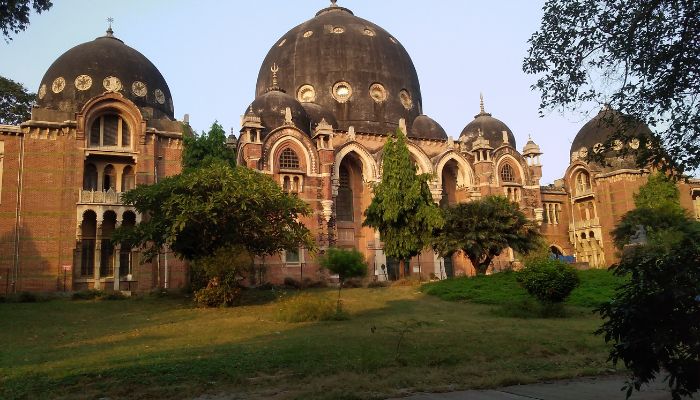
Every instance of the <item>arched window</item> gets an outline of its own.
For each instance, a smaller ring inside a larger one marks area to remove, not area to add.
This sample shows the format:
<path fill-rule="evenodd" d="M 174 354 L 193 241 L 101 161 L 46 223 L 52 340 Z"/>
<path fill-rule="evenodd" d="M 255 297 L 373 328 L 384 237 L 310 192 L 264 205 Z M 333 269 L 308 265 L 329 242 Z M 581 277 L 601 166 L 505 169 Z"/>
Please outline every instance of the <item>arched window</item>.
<path fill-rule="evenodd" d="M 125 166 L 122 174 L 121 191 L 124 192 L 133 189 L 135 186 L 135 180 L 134 171 L 132 166 Z"/>
<path fill-rule="evenodd" d="M 94 164 L 86 164 L 84 169 L 83 188 L 85 190 L 89 190 L 93 191 L 97 190 L 97 184 L 98 176 L 97 169 Z"/>
<path fill-rule="evenodd" d="M 290 148 L 285 148 L 280 155 L 279 160 L 279 164 L 281 169 L 299 169 L 300 165 L 298 155 Z"/>
<path fill-rule="evenodd" d="M 336 216 L 338 221 L 350 222 L 354 221 L 353 202 L 353 191 L 351 185 L 349 171 L 345 165 L 341 165 L 339 169 L 339 181 L 338 194 L 336 200 Z"/>
<path fill-rule="evenodd" d="M 591 190 L 591 186 L 590 175 L 587 171 L 581 171 L 578 175 L 576 181 L 576 186 L 577 194 L 583 194 Z"/>
<path fill-rule="evenodd" d="M 514 182 L 514 173 L 513 169 L 510 164 L 505 164 L 501 167 L 500 174 L 501 180 L 504 182 Z"/>
<path fill-rule="evenodd" d="M 130 147 L 131 137 L 129 126 L 122 118 L 115 114 L 105 114 L 95 119 L 90 128 L 90 134 L 89 147 Z"/>
<path fill-rule="evenodd" d="M 103 190 L 107 191 L 108 189 L 116 190 L 116 176 L 114 167 L 111 164 L 106 166 L 104 170 L 103 183 Z"/>
<path fill-rule="evenodd" d="M 94 211 L 89 210 L 84 213 L 81 225 L 81 254 L 80 275 L 84 277 L 91 277 L 94 275 L 95 257 L 96 229 L 96 215 Z"/>

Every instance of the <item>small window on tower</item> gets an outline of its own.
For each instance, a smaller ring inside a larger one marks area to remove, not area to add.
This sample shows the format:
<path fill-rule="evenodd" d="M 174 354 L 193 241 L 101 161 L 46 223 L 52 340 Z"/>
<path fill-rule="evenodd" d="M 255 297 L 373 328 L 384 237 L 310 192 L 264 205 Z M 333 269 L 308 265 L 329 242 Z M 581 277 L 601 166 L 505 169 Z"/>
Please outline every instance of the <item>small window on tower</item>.
<path fill-rule="evenodd" d="M 282 152 L 279 159 L 279 164 L 281 169 L 293 169 L 298 170 L 300 167 L 299 159 L 296 153 L 290 148 L 285 148 Z"/>
<path fill-rule="evenodd" d="M 514 182 L 514 173 L 513 168 L 509 165 L 511 164 L 504 164 L 501 169 L 500 174 L 501 180 L 504 182 Z"/>

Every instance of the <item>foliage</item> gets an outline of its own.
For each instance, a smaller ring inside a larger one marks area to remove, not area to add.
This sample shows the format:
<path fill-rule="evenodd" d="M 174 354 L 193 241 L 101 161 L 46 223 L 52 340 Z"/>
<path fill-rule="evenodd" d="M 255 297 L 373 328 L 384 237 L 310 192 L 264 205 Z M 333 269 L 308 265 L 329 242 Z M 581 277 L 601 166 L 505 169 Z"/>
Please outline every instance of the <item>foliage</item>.
<path fill-rule="evenodd" d="M 378 230 L 384 243 L 384 251 L 387 256 L 401 260 L 400 277 L 404 274 L 404 261 L 418 254 L 431 242 L 433 231 L 442 226 L 443 222 L 439 208 L 434 202 L 427 182 L 431 176 L 426 174 L 416 175 L 416 167 L 411 158 L 403 132 L 397 128 L 396 138 L 389 137 L 384 147 L 382 181 L 373 185 L 374 198 L 364 213 L 365 219 L 362 226 L 369 226 Z"/>
<path fill-rule="evenodd" d="M 140 186 L 124 194 L 122 198 L 125 204 L 134 206 L 138 212 L 149 217 L 132 228 L 119 228 L 112 239 L 129 243 L 133 246 L 143 248 L 146 261 L 152 260 L 162 246 L 167 245 L 183 259 L 193 260 L 215 253 L 218 249 L 238 245 L 253 255 L 273 254 L 284 249 L 291 250 L 301 246 L 313 250 L 315 245 L 311 233 L 298 219 L 299 215 L 308 216 L 311 210 L 304 201 L 286 193 L 268 176 L 244 167 L 231 168 L 226 162 L 214 159 L 207 168 L 194 168 L 176 176 L 166 178 L 154 185 Z"/>
<path fill-rule="evenodd" d="M 354 248 L 350 249 L 328 248 L 324 255 L 319 258 L 319 263 L 322 267 L 339 276 L 339 281 L 337 307 L 337 311 L 341 313 L 341 304 L 340 295 L 343 285 L 349 278 L 360 277 L 364 276 L 367 272 L 367 266 L 365 262 L 364 256 L 361 252 Z"/>
<path fill-rule="evenodd" d="M 509 303 L 526 301 L 529 297 L 523 287 L 517 283 L 517 272 L 503 272 L 497 274 L 455 278 L 425 284 L 420 288 L 424 293 L 435 296 L 442 300 L 497 305 L 505 305 Z M 611 299 L 615 292 L 615 289 L 627 281 L 627 276 L 617 276 L 607 270 L 591 269 L 579 271 L 580 284 L 564 302 L 568 305 L 582 307 L 595 307 Z"/>
<path fill-rule="evenodd" d="M 670 157 L 684 170 L 694 170 L 700 163 L 700 109 L 697 105 L 700 81 L 700 2 L 681 0 L 638 1 L 634 0 L 547 0 L 540 28 L 529 40 L 530 48 L 522 67 L 526 73 L 539 75 L 533 87 L 541 92 L 541 112 L 559 107 L 572 110 L 594 102 L 611 104 L 612 108 L 655 127 L 664 139 L 664 145 L 668 154 L 658 147 L 646 157 L 656 164 Z M 606 144 L 610 147 L 621 135 L 615 135 Z M 639 146 L 643 152 L 647 147 Z"/>
<path fill-rule="evenodd" d="M 680 208 L 680 196 L 678 188 L 675 182 L 667 175 L 657 171 L 656 173 L 649 175 L 647 183 L 641 187 L 638 192 L 634 194 L 634 201 L 637 208 L 660 208 L 675 207 Z"/>
<path fill-rule="evenodd" d="M 700 389 L 700 360 L 698 356 L 700 352 L 700 303 L 698 295 L 700 291 L 700 224 L 688 217 L 675 213 L 674 218 L 653 226 L 645 244 L 623 246 L 620 262 L 612 267 L 615 274 L 621 276 L 629 276 L 629 281 L 618 290 L 612 300 L 605 303 L 597 310 L 605 321 L 597 333 L 604 335 L 606 342 L 611 343 L 610 358 L 615 364 L 621 360 L 631 372 L 631 379 L 627 385 L 627 394 L 653 379 L 662 370 L 667 371 L 670 377 L 668 381 L 674 400 Z M 620 226 L 629 225 L 629 219 L 641 220 L 654 224 L 658 222 L 655 214 L 670 211 L 667 205 L 660 208 L 639 208 L 625 215 Z M 619 226 L 615 233 L 617 245 L 623 244 Z"/>
<path fill-rule="evenodd" d="M 507 301 L 492 310 L 492 314 L 503 317 L 527 319 L 534 318 L 563 318 L 568 316 L 567 310 L 562 303 L 543 303 L 538 301 L 531 297 L 520 299 Z"/>
<path fill-rule="evenodd" d="M 252 255 L 241 245 L 220 247 L 211 255 L 196 259 L 195 264 L 203 271 L 207 281 L 206 287 L 197 290 L 194 295 L 195 301 L 204 307 L 219 307 L 236 305 L 240 300 L 241 292 L 241 282 L 251 269 L 254 261 Z"/>
<path fill-rule="evenodd" d="M 36 94 L 31 93 L 21 84 L 12 80 L 0 76 L 0 124 L 17 125 L 30 119 L 31 115 L 31 107 Z"/>
<path fill-rule="evenodd" d="M 29 16 L 32 10 L 38 14 L 51 8 L 53 4 L 51 0 L 9 0 L 0 3 L 0 29 L 6 41 L 12 40 L 11 34 L 26 30 L 29 24 Z"/>
<path fill-rule="evenodd" d="M 104 295 L 103 291 L 95 289 L 84 290 L 78 291 L 72 294 L 71 299 L 74 300 L 93 300 L 100 297 Z"/>
<path fill-rule="evenodd" d="M 411 319 L 407 320 L 401 320 L 395 325 L 384 327 L 383 330 L 396 334 L 396 341 L 394 353 L 394 361 L 401 365 L 406 365 L 407 361 L 401 356 L 402 346 L 407 335 L 423 327 L 433 325 L 428 321 Z M 374 326 L 370 329 L 372 333 L 376 333 L 380 329 Z"/>
<path fill-rule="evenodd" d="M 580 283 L 577 271 L 571 266 L 560 260 L 545 258 L 528 263 L 525 268 L 517 273 L 517 280 L 528 292 L 532 296 L 542 303 L 562 303 Z"/>
<path fill-rule="evenodd" d="M 334 301 L 325 297 L 312 295 L 307 293 L 303 293 L 289 297 L 283 298 L 277 303 L 278 310 L 277 318 L 282 321 L 295 323 L 302 322 L 337 320 L 339 316 L 336 311 L 336 306 Z"/>
<path fill-rule="evenodd" d="M 235 149 L 229 148 L 226 144 L 226 135 L 223 127 L 218 122 L 214 122 L 208 132 L 202 132 L 201 135 L 192 135 L 188 134 L 184 135 L 184 146 L 182 156 L 182 161 L 183 169 L 197 168 L 209 165 L 214 160 L 222 160 L 228 163 L 232 167 L 236 167 L 236 154 Z"/>
<path fill-rule="evenodd" d="M 538 229 L 525 216 L 519 209 L 518 205 L 501 196 L 489 196 L 482 199 L 465 203 L 460 203 L 444 209 L 445 221 L 444 227 L 438 231 L 433 241 L 433 248 L 443 256 L 448 256 L 460 250 L 471 262 L 478 274 L 485 274 L 492 260 L 504 250 L 509 247 L 518 252 L 525 253 L 538 248 L 540 236 Z"/>

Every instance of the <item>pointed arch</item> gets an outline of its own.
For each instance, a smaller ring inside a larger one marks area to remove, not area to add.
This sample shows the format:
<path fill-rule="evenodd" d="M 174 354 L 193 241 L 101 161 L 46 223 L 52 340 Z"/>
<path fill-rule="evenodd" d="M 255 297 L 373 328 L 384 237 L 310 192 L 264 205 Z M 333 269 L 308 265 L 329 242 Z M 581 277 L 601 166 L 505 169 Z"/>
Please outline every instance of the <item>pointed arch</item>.
<path fill-rule="evenodd" d="M 342 160 L 348 154 L 352 152 L 356 153 L 359 159 L 361 160 L 363 168 L 363 180 L 366 182 L 375 181 L 379 179 L 379 169 L 377 163 L 364 146 L 357 142 L 352 141 L 343 145 L 335 154 L 335 161 L 333 167 L 333 178 L 338 179 L 340 174 L 339 171 Z"/>
<path fill-rule="evenodd" d="M 442 177 L 445 166 L 450 160 L 454 160 L 458 166 L 457 185 L 460 187 L 470 187 L 474 185 L 474 173 L 472 167 L 465 158 L 454 150 L 450 150 L 440 155 L 436 164 L 435 169 L 437 176 L 437 182 L 442 182 Z"/>
<path fill-rule="evenodd" d="M 508 183 L 520 183 L 522 185 L 526 185 L 527 183 L 525 170 L 520 162 L 516 158 L 509 154 L 505 154 L 499 158 L 496 164 L 496 176 L 500 186 L 504 183 L 501 178 L 501 169 L 506 162 L 513 168 L 516 175 L 519 179 L 519 182 L 517 180 L 514 182 L 505 182 Z"/>

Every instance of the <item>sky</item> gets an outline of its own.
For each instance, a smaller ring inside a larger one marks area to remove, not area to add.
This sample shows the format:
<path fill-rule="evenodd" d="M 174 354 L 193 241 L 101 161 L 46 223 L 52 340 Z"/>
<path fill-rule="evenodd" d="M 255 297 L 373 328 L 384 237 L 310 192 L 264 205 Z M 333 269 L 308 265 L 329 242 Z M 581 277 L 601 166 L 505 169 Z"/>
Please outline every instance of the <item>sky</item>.
<path fill-rule="evenodd" d="M 74 46 L 105 34 L 108 16 L 114 19 L 114 35 L 143 54 L 157 66 L 167 81 L 173 97 L 176 119 L 189 113 L 191 125 L 198 131 L 206 130 L 217 119 L 227 130 L 240 128 L 240 117 L 254 98 L 256 81 L 260 65 L 269 49 L 287 31 L 314 16 L 317 11 L 328 6 L 330 0 L 268 0 L 264 1 L 170 0 L 60 0 L 47 12 L 32 16 L 27 30 L 18 34 L 8 43 L 0 41 L 0 75 L 22 83 L 32 92 L 36 92 L 44 73 L 55 59 Z M 539 114 L 540 94 L 530 88 L 537 78 L 522 73 L 522 62 L 527 53 L 527 39 L 539 28 L 544 0 L 444 0 L 427 2 L 390 0 L 339 0 L 338 5 L 351 9 L 355 15 L 381 26 L 401 42 L 411 56 L 419 76 L 423 101 L 423 112 L 439 122 L 450 136 L 456 138 L 479 111 L 479 94 L 483 93 L 486 110 L 511 127 L 520 151 L 530 136 L 542 149 L 543 185 L 562 177 L 569 162 L 569 150 L 576 133 L 598 110 L 585 109 L 578 113 L 546 112 L 542 118 Z"/>

